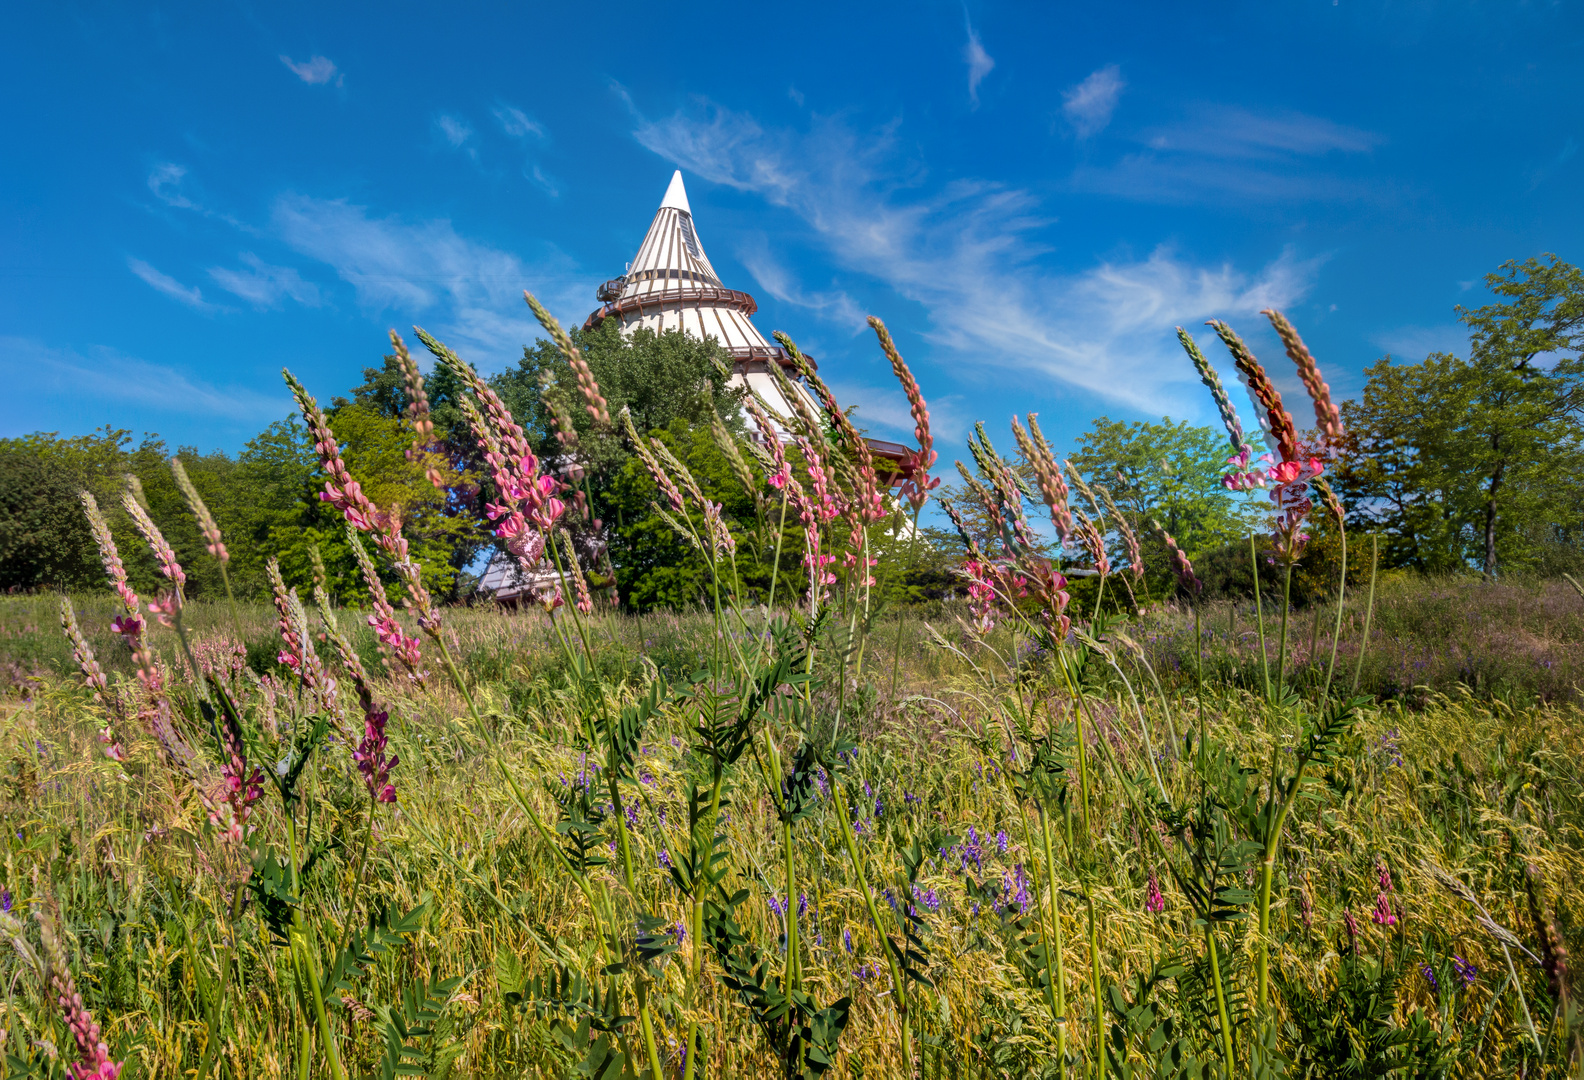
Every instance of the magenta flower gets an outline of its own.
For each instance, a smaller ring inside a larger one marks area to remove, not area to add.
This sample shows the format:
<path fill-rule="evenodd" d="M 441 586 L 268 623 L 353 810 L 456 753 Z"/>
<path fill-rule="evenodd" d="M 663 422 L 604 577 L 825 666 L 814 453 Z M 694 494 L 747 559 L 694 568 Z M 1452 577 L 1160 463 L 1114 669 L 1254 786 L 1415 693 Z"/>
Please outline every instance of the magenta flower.
<path fill-rule="evenodd" d="M 1145 906 L 1146 913 L 1158 914 L 1164 911 L 1165 905 L 1164 898 L 1159 888 L 1158 881 L 1155 873 L 1151 872 L 1149 876 L 1149 888 Z"/>
<path fill-rule="evenodd" d="M 395 787 L 388 780 L 389 772 L 399 764 L 399 755 L 386 756 L 387 739 L 385 731 L 388 716 L 386 712 L 370 708 L 365 717 L 365 734 L 359 746 L 352 755 L 372 797 L 381 802 L 396 803 Z"/>

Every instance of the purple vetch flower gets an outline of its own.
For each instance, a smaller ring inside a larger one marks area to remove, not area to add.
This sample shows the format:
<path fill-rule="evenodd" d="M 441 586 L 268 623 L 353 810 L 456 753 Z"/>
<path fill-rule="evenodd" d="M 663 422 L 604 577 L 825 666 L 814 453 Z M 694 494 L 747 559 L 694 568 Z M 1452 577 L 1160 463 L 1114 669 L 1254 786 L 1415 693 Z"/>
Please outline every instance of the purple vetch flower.
<path fill-rule="evenodd" d="M 851 932 L 850 928 L 844 928 L 843 933 L 843 942 L 845 950 L 850 954 L 853 952 L 853 945 Z"/>
<path fill-rule="evenodd" d="M 679 920 L 674 927 L 674 932 L 678 946 L 685 942 L 687 934 L 685 923 Z"/>
<path fill-rule="evenodd" d="M 808 909 L 808 902 L 806 892 L 800 892 L 797 908 L 797 915 L 800 919 L 806 916 Z"/>
<path fill-rule="evenodd" d="M 924 905 L 927 910 L 933 913 L 938 911 L 941 905 L 941 899 L 936 889 L 924 889 L 917 885 L 913 885 L 913 894 L 915 899 Z"/>
<path fill-rule="evenodd" d="M 906 805 L 919 804 L 921 805 L 923 801 L 922 798 L 910 792 L 904 792 L 904 802 Z"/>
<path fill-rule="evenodd" d="M 1460 956 L 1454 955 L 1451 960 L 1455 972 L 1462 981 L 1465 987 L 1471 986 L 1477 978 L 1478 969 L 1474 964 L 1464 961 Z"/>
<path fill-rule="evenodd" d="M 1008 851 L 1009 843 L 1005 830 L 998 830 L 996 837 L 996 841 L 998 853 L 1005 855 Z"/>
<path fill-rule="evenodd" d="M 854 975 L 861 980 L 866 981 L 873 977 L 877 972 L 877 968 L 869 963 L 865 963 L 859 968 L 854 971 Z"/>
<path fill-rule="evenodd" d="M 787 907 L 785 903 L 773 893 L 767 895 L 767 903 L 771 910 L 779 917 L 785 917 L 787 911 Z"/>
<path fill-rule="evenodd" d="M 864 779 L 863 783 L 863 787 L 866 797 L 873 797 L 873 791 L 868 781 Z"/>
<path fill-rule="evenodd" d="M 1030 904 L 1029 883 L 1022 864 L 1018 862 L 1015 866 L 1012 878 L 1008 881 L 1007 876 L 1003 872 L 1003 900 L 1011 893 L 1011 902 L 1018 906 L 1020 913 L 1026 913 Z"/>
<path fill-rule="evenodd" d="M 657 858 L 658 864 L 661 868 L 670 869 L 673 865 L 666 848 L 660 847 Z"/>
<path fill-rule="evenodd" d="M 884 804 L 882 799 L 878 797 L 875 800 L 873 816 L 878 819 L 884 816 Z"/>
<path fill-rule="evenodd" d="M 1420 965 L 1420 972 L 1428 986 L 1431 993 L 1435 994 L 1439 993 L 1439 982 L 1432 967 L 1427 963 Z"/>
<path fill-rule="evenodd" d="M 11 912 L 13 905 L 13 897 L 9 889 L 0 889 L 0 910 L 7 913 Z"/>
<path fill-rule="evenodd" d="M 962 869 L 966 871 L 969 860 L 974 863 L 976 870 L 982 872 L 982 848 L 979 837 L 973 826 L 969 826 L 967 843 L 961 846 L 959 854 Z"/>
<path fill-rule="evenodd" d="M 623 810 L 627 823 L 629 829 L 634 830 L 638 829 L 639 817 L 639 810 L 636 802 L 630 801 L 624 805 Z"/>

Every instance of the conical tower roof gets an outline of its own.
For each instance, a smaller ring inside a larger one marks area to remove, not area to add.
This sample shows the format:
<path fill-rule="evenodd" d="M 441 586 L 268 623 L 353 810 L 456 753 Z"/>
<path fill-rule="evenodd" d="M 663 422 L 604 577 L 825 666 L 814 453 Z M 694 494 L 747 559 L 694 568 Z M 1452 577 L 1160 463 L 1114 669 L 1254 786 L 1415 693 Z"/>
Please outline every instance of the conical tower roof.
<path fill-rule="evenodd" d="M 752 295 L 725 287 L 706 255 L 691 212 L 681 172 L 675 172 L 642 243 L 623 276 L 604 283 L 597 292 L 604 305 L 590 316 L 585 326 L 591 327 L 610 317 L 620 317 L 624 331 L 646 327 L 658 333 L 676 329 L 700 339 L 713 338 L 737 359 L 739 373 L 767 372 L 765 365 L 773 360 L 790 367 L 790 360 L 779 347 L 767 341 L 750 320 L 758 307 Z"/>

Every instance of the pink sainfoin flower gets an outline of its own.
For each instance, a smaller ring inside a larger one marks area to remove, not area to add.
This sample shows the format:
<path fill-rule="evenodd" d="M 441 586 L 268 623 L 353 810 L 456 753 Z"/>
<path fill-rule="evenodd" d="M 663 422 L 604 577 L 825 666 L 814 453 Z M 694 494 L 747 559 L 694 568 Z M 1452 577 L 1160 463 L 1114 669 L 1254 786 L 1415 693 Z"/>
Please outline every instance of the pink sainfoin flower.
<path fill-rule="evenodd" d="M 581 391 L 585 399 L 587 410 L 597 425 L 603 428 L 611 427 L 611 421 L 606 400 L 602 396 L 590 368 L 577 347 L 555 318 L 528 292 L 524 291 L 525 300 L 537 319 L 549 334 L 574 371 Z"/>
<path fill-rule="evenodd" d="M 1187 352 L 1202 381 L 1210 391 L 1217 406 L 1235 456 L 1242 453 L 1245 466 L 1248 460 L 1245 451 L 1251 451 L 1235 408 L 1214 368 L 1185 329 L 1179 326 L 1176 330 L 1179 341 Z"/>
<path fill-rule="evenodd" d="M 1160 890 L 1156 874 L 1152 871 L 1149 876 L 1148 891 L 1145 906 L 1146 913 L 1158 914 L 1164 911 L 1165 907 L 1164 898 Z"/>
<path fill-rule="evenodd" d="M 272 587 L 272 597 L 277 611 L 279 628 L 284 646 L 276 658 L 300 678 L 305 689 L 318 698 L 323 709 L 339 724 L 344 716 L 336 696 L 336 683 L 325 671 L 308 635 L 306 614 L 294 593 L 285 586 L 277 560 L 271 557 L 265 568 Z"/>
<path fill-rule="evenodd" d="M 1109 574 L 1110 565 L 1103 538 L 1096 527 L 1082 511 L 1078 511 L 1076 515 L 1077 525 L 1075 530 L 1081 545 L 1088 553 L 1100 577 L 1103 578 Z"/>
<path fill-rule="evenodd" d="M 365 735 L 352 755 L 371 797 L 381 802 L 394 803 L 397 797 L 394 785 L 389 782 L 389 772 L 399 764 L 399 755 L 386 756 L 387 738 L 385 732 L 388 716 L 387 712 L 370 708 L 365 715 Z"/>
<path fill-rule="evenodd" d="M 179 458 L 173 456 L 169 461 L 174 478 L 198 524 L 208 552 L 223 564 L 229 562 L 229 554 L 223 541 L 221 532 L 206 504 L 188 476 Z"/>
<path fill-rule="evenodd" d="M 383 653 L 399 662 L 406 670 L 409 678 L 420 685 L 424 684 L 427 674 L 422 665 L 421 649 L 419 639 L 406 635 L 397 618 L 396 611 L 390 603 L 383 584 L 372 561 L 354 529 L 348 524 L 347 538 L 357 560 L 366 586 L 370 592 L 372 611 L 367 617 L 367 623 L 374 630 Z"/>
<path fill-rule="evenodd" d="M 1265 371 L 1238 335 L 1225 323 L 1213 320 L 1208 323 L 1216 332 L 1233 356 L 1239 375 L 1253 403 L 1262 414 L 1259 418 L 1269 448 L 1284 461 L 1295 460 L 1299 457 L 1299 444 L 1296 428 L 1289 413 L 1284 408 L 1280 394 Z"/>
<path fill-rule="evenodd" d="M 1052 453 L 1037 424 L 1037 414 L 1029 413 L 1028 417 L 1029 431 L 1025 431 L 1015 414 L 1012 419 L 1013 432 L 1020 451 L 1033 467 L 1037 485 L 1048 508 L 1060 543 L 1065 546 L 1073 535 L 1074 527 L 1072 516 L 1068 505 L 1069 491 Z"/>
<path fill-rule="evenodd" d="M 1244 492 L 1259 488 L 1264 488 L 1269 482 L 1269 476 L 1266 470 L 1258 467 L 1250 468 L 1253 447 L 1246 445 L 1227 459 L 1227 463 L 1232 469 L 1222 477 L 1221 483 L 1227 490 Z M 1272 464 L 1271 454 L 1265 454 L 1253 460 L 1268 465 Z"/>
<path fill-rule="evenodd" d="M 758 429 L 763 446 L 770 456 L 774 469 L 767 476 L 767 482 L 776 489 L 783 490 L 791 476 L 791 467 L 785 456 L 779 433 L 770 419 L 755 397 L 751 394 L 743 401 Z"/>
<path fill-rule="evenodd" d="M 359 483 L 350 474 L 341 456 L 337 440 L 323 412 L 301 384 L 287 371 L 282 371 L 308 426 L 322 467 L 329 476 L 318 498 L 341 512 L 346 522 L 361 532 L 371 535 L 390 559 L 406 590 L 405 605 L 415 609 L 419 627 L 437 639 L 442 621 L 422 578 L 420 565 L 411 556 L 408 543 L 402 532 L 402 523 L 399 505 L 388 512 L 380 510 L 363 492 Z"/>
<path fill-rule="evenodd" d="M 411 357 L 401 337 L 392 329 L 389 334 L 398 365 L 402 373 L 407 404 L 404 414 L 414 430 L 414 441 L 404 452 L 408 461 L 417 461 L 428 445 L 433 435 L 434 425 L 430 417 L 431 411 L 424 385 L 424 380 L 418 365 Z M 429 470 L 431 476 L 439 475 L 433 470 Z M 444 483 L 432 481 L 440 488 Z"/>
<path fill-rule="evenodd" d="M 74 658 L 95 701 L 104 706 L 115 718 L 124 722 L 119 699 L 110 694 L 106 678 L 89 644 L 79 628 L 72 605 L 67 598 L 62 597 L 60 603 L 62 627 L 73 647 Z M 115 734 L 113 725 L 108 724 L 99 730 L 99 737 L 107 757 L 118 762 L 126 761 L 125 752 Z"/>
<path fill-rule="evenodd" d="M 1379 885 L 1375 906 L 1371 918 L 1377 925 L 1392 926 L 1399 921 L 1392 908 L 1390 897 L 1394 890 L 1391 876 L 1389 870 L 1383 861 L 1377 861 L 1376 868 Z"/>
<path fill-rule="evenodd" d="M 971 628 L 981 636 L 989 633 L 995 626 L 994 611 L 996 591 L 991 579 L 991 571 L 988 562 L 982 559 L 970 558 L 963 563 L 963 569 L 968 581 L 968 598 L 972 619 Z"/>
<path fill-rule="evenodd" d="M 124 1066 L 110 1058 L 108 1045 L 102 1039 L 100 1028 L 76 988 L 63 944 L 60 939 L 55 905 L 52 900 L 35 912 L 40 924 L 47 977 L 51 993 L 76 1044 L 78 1060 L 70 1064 L 72 1080 L 117 1080 Z"/>
<path fill-rule="evenodd" d="M 122 494 L 122 504 L 155 555 L 164 576 L 174 584 L 174 605 L 180 606 L 182 589 L 186 580 L 186 576 L 175 555 L 174 551 L 166 541 L 161 532 L 129 489 Z M 175 608 L 166 608 L 167 614 Z"/>
<path fill-rule="evenodd" d="M 248 823 L 254 804 L 262 795 L 263 774 L 256 768 L 249 769 L 242 732 L 233 722 L 231 713 L 222 709 L 220 727 L 221 746 L 226 756 L 220 767 L 224 784 L 225 813 L 220 813 L 220 803 L 213 803 L 210 813 L 212 823 L 221 828 L 225 839 L 237 842 L 245 841 L 249 832 Z"/>
<path fill-rule="evenodd" d="M 933 448 L 928 408 L 916 381 L 895 346 L 887 329 L 879 319 L 871 316 L 867 322 L 875 331 L 880 344 L 909 401 L 911 414 L 915 422 L 915 436 L 920 444 L 917 450 L 909 452 L 902 464 L 904 480 L 899 490 L 917 512 L 927 501 L 930 492 L 940 485 L 940 478 L 930 478 L 929 471 L 939 458 Z"/>
<path fill-rule="evenodd" d="M 841 448 L 852 453 L 856 460 L 854 472 L 858 487 L 845 510 L 855 519 L 854 533 L 864 526 L 884 520 L 888 514 L 875 470 L 872 451 L 867 440 L 860 435 L 830 389 L 817 374 L 812 365 L 785 333 L 776 332 L 775 337 L 788 352 L 807 385 L 811 387 L 819 401 L 829 423 L 837 434 Z M 861 538 L 854 546 L 862 546 Z"/>
<path fill-rule="evenodd" d="M 1325 443 L 1335 446 L 1342 440 L 1343 432 L 1340 411 L 1331 399 L 1329 386 L 1323 380 L 1316 361 L 1295 329 L 1282 313 L 1273 309 L 1264 309 L 1260 313 L 1266 315 L 1282 340 L 1288 355 L 1293 361 L 1314 405 L 1317 429 Z"/>
<path fill-rule="evenodd" d="M 1350 941 L 1350 944 L 1356 952 L 1359 930 L 1358 923 L 1350 908 L 1345 908 L 1343 913 L 1344 917 L 1344 927 Z"/>
<path fill-rule="evenodd" d="M 135 615 L 141 610 L 141 602 L 137 593 L 130 587 L 125 569 L 109 527 L 94 497 L 90 492 L 82 490 L 79 495 L 102 559 L 107 575 L 129 614 Z"/>
<path fill-rule="evenodd" d="M 1165 544 L 1172 561 L 1172 567 L 1184 591 L 1191 596 L 1199 596 L 1203 591 L 1203 583 L 1197 576 L 1190 560 L 1158 520 L 1151 519 L 1151 524 Z"/>

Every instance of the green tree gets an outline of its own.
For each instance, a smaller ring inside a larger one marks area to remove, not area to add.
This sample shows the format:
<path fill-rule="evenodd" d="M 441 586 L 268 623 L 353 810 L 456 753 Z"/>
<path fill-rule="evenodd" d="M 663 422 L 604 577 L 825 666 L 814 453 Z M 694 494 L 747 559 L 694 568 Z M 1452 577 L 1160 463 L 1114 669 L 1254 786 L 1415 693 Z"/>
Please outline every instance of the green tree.
<path fill-rule="evenodd" d="M 1472 563 L 1493 579 L 1501 567 L 1536 566 L 1559 551 L 1576 560 L 1584 523 L 1577 478 L 1584 460 L 1579 421 L 1584 415 L 1584 273 L 1552 255 L 1505 263 L 1485 280 L 1498 301 L 1475 309 L 1457 309 L 1472 339 L 1468 360 L 1440 352 L 1415 365 L 1396 366 L 1389 356 L 1372 366 L 1362 399 L 1343 405 L 1350 435 L 1341 479 L 1356 520 L 1389 533 L 1391 553 L 1402 563 L 1438 570 Z"/>
<path fill-rule="evenodd" d="M 1089 430 L 1078 437 L 1071 463 L 1093 482 L 1109 488 L 1120 510 L 1131 517 L 1142 538 L 1149 533 L 1148 519 L 1158 519 L 1190 556 L 1245 536 L 1255 525 L 1260 508 L 1228 492 L 1220 482 L 1226 467 L 1225 439 L 1208 428 L 1164 418 L 1159 422 L 1120 422 L 1104 416 L 1094 420 Z M 1161 565 L 1164 570 L 1164 547 L 1159 540 Z"/>

